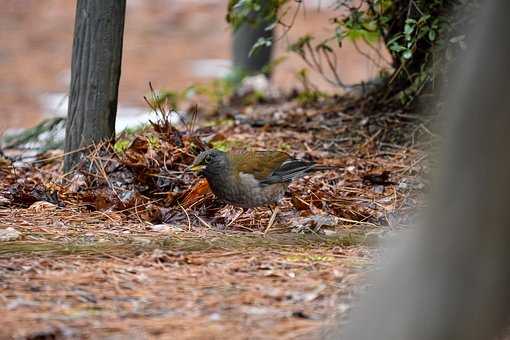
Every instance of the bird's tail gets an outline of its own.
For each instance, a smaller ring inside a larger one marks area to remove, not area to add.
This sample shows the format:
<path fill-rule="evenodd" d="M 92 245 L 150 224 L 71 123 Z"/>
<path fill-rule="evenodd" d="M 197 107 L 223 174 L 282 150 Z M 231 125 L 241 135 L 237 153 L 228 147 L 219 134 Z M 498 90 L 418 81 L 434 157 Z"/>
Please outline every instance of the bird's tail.
<path fill-rule="evenodd" d="M 276 170 L 269 176 L 264 179 L 260 182 L 263 185 L 267 185 L 276 183 L 289 182 L 294 179 L 304 176 L 309 173 L 317 171 L 323 171 L 327 170 L 338 169 L 338 166 L 320 165 L 314 164 L 316 163 L 300 160 L 294 160 L 294 159 L 285 162 Z"/>

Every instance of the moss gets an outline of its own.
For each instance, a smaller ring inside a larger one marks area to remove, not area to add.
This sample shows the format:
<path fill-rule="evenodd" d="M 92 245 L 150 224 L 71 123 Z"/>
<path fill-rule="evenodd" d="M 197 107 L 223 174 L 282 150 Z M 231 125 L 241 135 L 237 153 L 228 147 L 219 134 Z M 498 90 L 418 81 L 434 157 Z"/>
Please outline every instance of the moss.
<path fill-rule="evenodd" d="M 121 242 L 109 241 L 89 242 L 85 244 L 78 238 L 70 242 L 64 243 L 53 241 L 30 242 L 22 241 L 5 242 L 0 245 L 0 258 L 16 255 L 35 255 L 39 254 L 54 255 L 68 255 L 75 254 L 90 255 L 113 254 L 117 256 L 130 256 L 142 252 L 150 252 L 156 249 L 191 252 L 195 251 L 226 250 L 251 250 L 259 248 L 273 250 L 300 250 L 304 251 L 319 248 L 345 247 L 364 244 L 366 238 L 360 234 L 347 233 L 340 236 L 325 236 L 289 233 L 285 234 L 265 235 L 249 233 L 237 234 L 216 234 L 199 237 L 191 234 L 183 233 L 164 237 L 144 238 L 142 242 L 141 238 L 133 238 Z"/>
<path fill-rule="evenodd" d="M 116 141 L 114 145 L 114 151 L 118 154 L 120 155 L 124 153 L 127 149 L 130 143 L 130 141 L 126 139 L 120 139 Z"/>

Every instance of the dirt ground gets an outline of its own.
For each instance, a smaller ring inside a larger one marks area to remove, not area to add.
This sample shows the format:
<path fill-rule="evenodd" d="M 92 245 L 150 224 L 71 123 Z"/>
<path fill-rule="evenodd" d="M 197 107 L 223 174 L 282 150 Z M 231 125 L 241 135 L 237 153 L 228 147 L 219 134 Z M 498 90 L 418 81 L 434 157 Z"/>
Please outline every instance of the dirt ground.
<path fill-rule="evenodd" d="M 153 232 L 145 225 L 124 225 L 110 222 L 106 216 L 71 215 L 67 212 L 40 215 L 35 212 L 18 210 L 7 212 L 1 210 L 2 226 L 13 225 L 27 236 L 20 248 L 0 247 L 0 289 L 2 324 L 0 338 L 29 339 L 72 338 L 117 339 L 130 337 L 136 339 L 311 339 L 340 307 L 343 314 L 347 305 L 340 303 L 357 279 L 356 270 L 367 264 L 367 252 L 363 246 L 345 246 L 322 237 L 300 236 L 282 237 L 213 232 L 205 230 Z M 66 228 L 65 236 L 53 232 L 53 228 Z"/>

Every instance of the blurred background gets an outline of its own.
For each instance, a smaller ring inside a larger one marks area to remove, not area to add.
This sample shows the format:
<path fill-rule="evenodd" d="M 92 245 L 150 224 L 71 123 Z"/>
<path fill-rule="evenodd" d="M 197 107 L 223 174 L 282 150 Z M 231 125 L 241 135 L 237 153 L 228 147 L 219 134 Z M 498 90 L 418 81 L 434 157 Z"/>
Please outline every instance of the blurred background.
<path fill-rule="evenodd" d="M 174 91 L 182 90 L 189 86 L 225 77 L 229 73 L 231 62 L 231 32 L 225 19 L 228 0 L 128 0 L 125 27 L 123 60 L 117 123 L 118 128 L 138 124 L 150 118 L 143 96 L 149 91 L 147 82 L 152 81 L 154 87 Z M 6 131 L 32 126 L 42 119 L 67 113 L 67 95 L 70 78 L 70 66 L 76 1 L 62 0 L 3 0 L 0 6 L 0 98 L 2 117 L 0 124 L 0 134 Z M 293 27 L 287 35 L 276 43 L 274 58 L 283 60 L 274 71 L 273 82 L 276 86 L 288 90 L 299 86 L 295 74 L 306 66 L 300 57 L 287 51 L 289 45 L 305 34 L 313 33 L 317 41 L 331 33 L 329 19 L 333 17 L 333 1 L 319 0 L 305 0 L 305 10 L 300 12 Z M 378 74 L 378 68 L 346 40 L 341 49 L 337 51 L 339 72 L 346 83 L 356 83 L 373 78 Z M 331 93 L 340 90 L 326 83 L 321 76 L 312 71 L 309 78 L 320 90 Z"/>

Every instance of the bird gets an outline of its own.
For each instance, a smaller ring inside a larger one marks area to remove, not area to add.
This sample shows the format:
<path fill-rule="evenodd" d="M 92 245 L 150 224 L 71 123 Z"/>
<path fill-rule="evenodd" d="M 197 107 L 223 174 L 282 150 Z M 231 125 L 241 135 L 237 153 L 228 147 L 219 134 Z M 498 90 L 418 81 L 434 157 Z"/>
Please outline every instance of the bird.
<path fill-rule="evenodd" d="M 295 179 L 316 171 L 329 170 L 336 167 L 325 165 L 319 165 L 313 162 L 297 159 L 282 151 L 235 151 L 225 152 L 215 149 L 208 149 L 197 156 L 189 169 L 206 178 L 210 188 L 214 195 L 221 200 L 234 206 L 243 208 L 241 214 L 247 209 L 263 206 L 269 206 L 273 213 L 266 228 L 265 233 L 272 225 L 277 215 L 277 205 L 284 195 L 291 181 Z M 271 207 L 273 204 L 276 208 L 273 212 Z"/>

